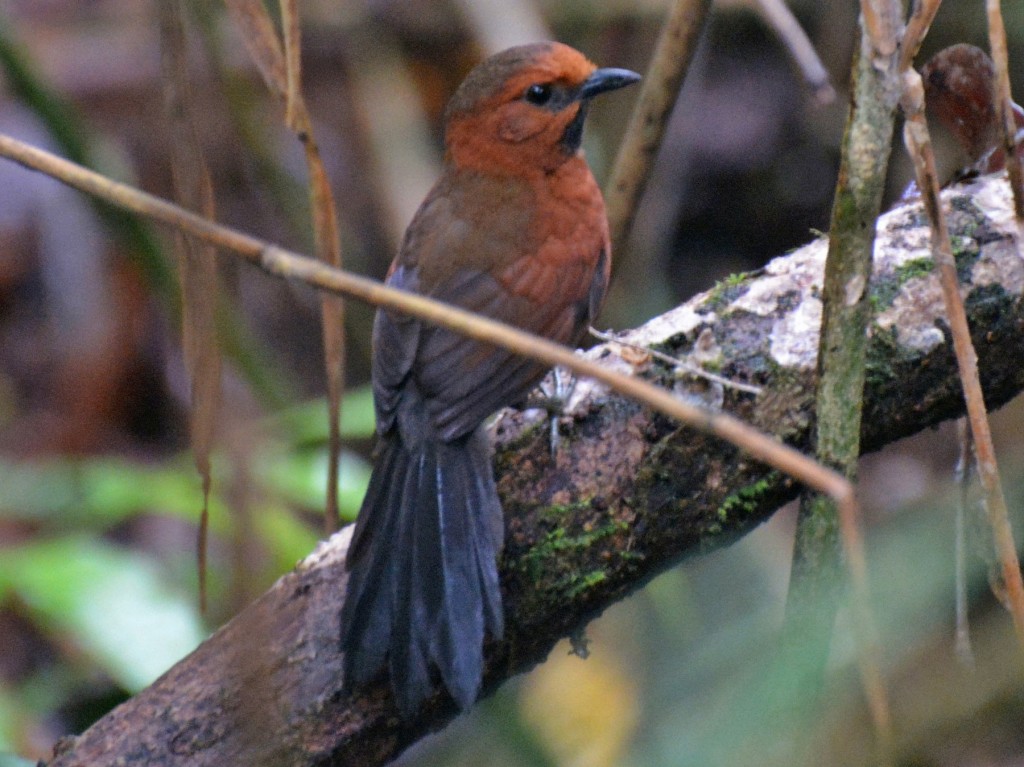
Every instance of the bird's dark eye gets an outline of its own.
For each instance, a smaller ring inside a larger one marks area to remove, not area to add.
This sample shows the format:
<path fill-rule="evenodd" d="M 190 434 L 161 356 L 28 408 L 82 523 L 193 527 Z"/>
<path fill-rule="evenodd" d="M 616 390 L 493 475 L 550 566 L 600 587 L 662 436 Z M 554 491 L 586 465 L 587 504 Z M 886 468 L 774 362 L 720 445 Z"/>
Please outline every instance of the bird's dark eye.
<path fill-rule="evenodd" d="M 541 106 L 547 103 L 550 99 L 552 95 L 552 88 L 550 84 L 542 83 L 538 83 L 529 86 L 525 93 L 525 99 L 532 104 Z"/>

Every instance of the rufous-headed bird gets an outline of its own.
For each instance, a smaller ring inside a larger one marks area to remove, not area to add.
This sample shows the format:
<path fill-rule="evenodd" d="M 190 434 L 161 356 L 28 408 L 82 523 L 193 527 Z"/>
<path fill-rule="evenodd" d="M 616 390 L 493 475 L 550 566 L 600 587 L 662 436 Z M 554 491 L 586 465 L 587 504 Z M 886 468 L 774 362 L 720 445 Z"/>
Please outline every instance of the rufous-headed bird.
<path fill-rule="evenodd" d="M 491 466 L 491 449 L 482 424 L 501 407 L 521 402 L 546 373 L 547 366 L 393 311 L 379 310 L 374 323 L 372 373 L 378 443 L 374 468 L 347 556 L 348 586 L 340 624 L 347 687 L 364 685 L 387 666 L 398 709 L 409 718 L 432 690 L 434 669 L 458 706 L 466 709 L 481 691 L 484 637 L 502 638 L 504 623 L 496 559 L 502 545 L 504 521 Z M 602 195 L 580 149 L 583 126 L 591 98 L 636 82 L 640 75 L 625 69 L 598 68 L 576 50 L 560 43 L 539 43 L 512 48 L 488 58 L 471 71 L 449 102 L 445 116 L 445 153 L 442 174 L 414 216 L 387 276 L 387 284 L 459 306 L 564 344 L 576 344 L 599 310 L 610 275 L 609 231 Z"/>

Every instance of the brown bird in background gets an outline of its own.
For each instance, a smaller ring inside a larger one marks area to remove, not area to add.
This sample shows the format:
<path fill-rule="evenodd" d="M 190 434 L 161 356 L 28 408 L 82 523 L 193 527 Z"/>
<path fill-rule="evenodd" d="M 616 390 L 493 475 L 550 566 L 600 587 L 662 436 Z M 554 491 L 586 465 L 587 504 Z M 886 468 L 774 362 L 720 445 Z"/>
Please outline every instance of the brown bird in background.
<path fill-rule="evenodd" d="M 1005 168 L 1005 154 L 1002 144 L 1002 126 L 995 96 L 995 68 L 992 60 L 984 50 L 970 44 L 957 44 L 937 52 L 921 70 L 925 91 L 927 108 L 958 141 L 965 153 L 971 170 L 982 173 L 991 173 Z M 1016 153 L 1020 154 L 1024 145 L 1024 111 L 1015 102 L 1012 106 L 1017 129 Z"/>
<path fill-rule="evenodd" d="M 491 449 L 481 424 L 501 407 L 522 402 L 548 368 L 504 350 L 394 312 L 380 310 L 374 324 L 372 372 L 378 440 L 374 469 L 348 552 L 348 587 L 340 624 L 347 687 L 368 683 L 387 665 L 398 708 L 408 719 L 432 690 L 434 669 L 456 703 L 464 710 L 477 699 L 482 681 L 484 633 L 500 639 L 504 623 L 496 561 L 503 540 L 504 522 L 491 467 Z M 446 108 L 444 171 L 414 217 L 387 277 L 387 284 L 448 302 L 565 344 L 575 344 L 601 307 L 610 275 L 609 235 L 603 199 L 580 149 L 584 119 L 592 96 L 637 82 L 638 74 L 624 69 L 599 69 L 574 49 L 556 42 L 511 48 L 484 61 L 469 74 Z"/>

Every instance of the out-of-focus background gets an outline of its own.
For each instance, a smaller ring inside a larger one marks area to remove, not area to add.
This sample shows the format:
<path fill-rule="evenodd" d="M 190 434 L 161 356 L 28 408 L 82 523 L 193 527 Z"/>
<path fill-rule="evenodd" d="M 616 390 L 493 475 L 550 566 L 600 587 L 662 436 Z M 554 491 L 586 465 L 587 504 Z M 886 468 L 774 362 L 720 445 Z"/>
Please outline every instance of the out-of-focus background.
<path fill-rule="evenodd" d="M 326 416 L 317 297 L 305 287 L 287 284 L 224 256 L 226 362 L 211 508 L 210 610 L 199 615 L 194 561 L 201 486 L 187 448 L 187 379 L 180 348 L 171 242 L 168 233 L 113 213 L 39 175 L 0 160 L 0 750 L 31 760 L 47 757 L 56 738 L 78 731 L 151 681 L 312 549 L 318 539 L 326 468 Z M 758 763 L 785 734 L 760 719 L 751 695 L 770 635 L 782 620 L 793 512 L 786 511 L 730 549 L 683 563 L 601 617 L 588 629 L 591 657 L 584 662 L 559 646 L 549 660 L 401 758 L 404 765 L 693 765 Z M 832 104 L 817 104 L 753 2 L 718 1 L 684 88 L 627 249 L 617 254 L 616 285 L 599 327 L 636 325 L 734 272 L 752 269 L 827 230 L 855 31 L 855 3 L 789 2 L 829 70 L 839 97 Z M 668 5 L 664 0 L 503 0 L 303 0 L 304 88 L 335 193 L 347 268 L 381 278 L 406 224 L 438 171 L 443 104 L 480 56 L 514 43 L 550 37 L 572 44 L 600 64 L 644 71 Z M 1 0 L 0 5 L 0 129 L 164 197 L 171 195 L 168 125 L 163 113 L 156 4 L 126 0 Z M 312 250 L 304 160 L 219 3 L 188 3 L 192 83 L 220 221 L 300 251 Z M 951 666 L 950 518 L 956 434 L 949 424 L 864 459 L 862 493 L 878 553 L 880 591 L 895 595 L 885 636 L 894 672 L 909 688 L 931 669 Z M 1008 765 L 1024 763 L 1024 687 L 1002 685 L 972 708 L 952 704 L 915 731 L 914 765 Z M 342 508 L 352 518 L 366 481 L 372 422 L 367 383 L 371 310 L 350 304 Z M 637 92 L 634 88 L 594 104 L 584 147 L 599 180 L 605 179 Z M 982 1 L 946 0 L 918 61 L 954 42 L 986 43 Z M 995 417 L 1008 480 L 1022 463 L 1022 407 L 1016 402 Z M 1024 3 L 1005 3 L 1013 80 L 1024 88 Z M 838 678 L 853 677 L 848 632 L 839 631 L 833 656 Z M 888 190 L 893 201 L 909 179 L 908 163 L 897 145 Z M 994 610 L 981 576 L 971 581 L 981 625 Z M 842 691 L 851 722 L 864 719 L 853 686 Z M 938 134 L 946 174 L 958 165 L 950 140 Z"/>

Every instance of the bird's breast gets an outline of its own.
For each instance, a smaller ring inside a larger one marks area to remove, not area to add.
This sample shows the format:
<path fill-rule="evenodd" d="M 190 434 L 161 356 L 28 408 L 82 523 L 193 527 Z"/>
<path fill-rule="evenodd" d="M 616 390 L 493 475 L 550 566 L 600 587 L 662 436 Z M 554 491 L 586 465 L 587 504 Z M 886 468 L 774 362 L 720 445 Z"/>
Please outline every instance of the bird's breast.
<path fill-rule="evenodd" d="M 604 203 L 599 189 L 583 158 L 578 156 L 568 161 L 556 173 L 546 174 L 535 182 L 533 189 L 536 201 L 531 227 L 534 235 L 530 248 L 512 261 L 497 275 L 500 282 L 512 293 L 526 297 L 538 304 L 561 303 L 566 305 L 583 299 L 589 293 L 602 252 L 608 252 L 608 228 Z"/>
<path fill-rule="evenodd" d="M 573 156 L 552 173 L 529 169 L 515 177 L 495 176 L 472 171 L 452 171 L 446 174 L 428 197 L 410 226 L 397 262 L 417 271 L 420 290 L 429 295 L 450 293 L 447 287 L 469 272 L 489 273 L 506 292 L 540 305 L 571 304 L 587 297 L 602 251 L 608 251 L 608 228 L 601 193 L 582 156 Z"/>

